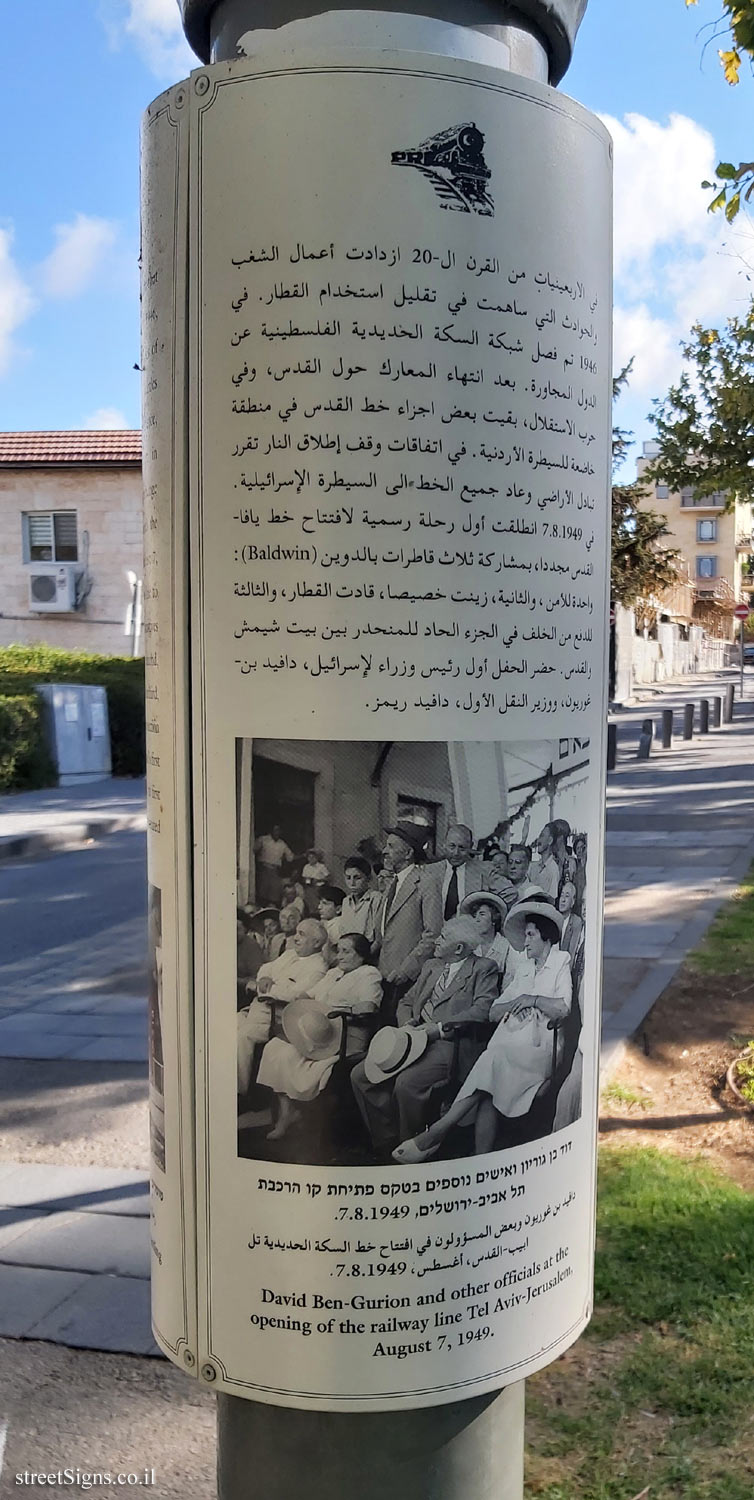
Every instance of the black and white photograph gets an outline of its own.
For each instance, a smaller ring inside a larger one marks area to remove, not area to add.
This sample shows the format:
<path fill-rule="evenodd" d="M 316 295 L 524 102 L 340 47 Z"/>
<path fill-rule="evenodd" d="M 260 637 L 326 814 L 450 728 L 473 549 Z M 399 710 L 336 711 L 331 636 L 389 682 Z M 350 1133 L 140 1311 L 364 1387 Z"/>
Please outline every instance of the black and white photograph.
<path fill-rule="evenodd" d="M 484 1154 L 539 1140 L 580 1118 L 587 843 L 584 827 L 589 748 L 588 740 L 411 742 L 244 739 L 236 740 L 238 1153 L 241 1157 L 267 1161 L 344 1166 L 405 1165 Z"/>
<path fill-rule="evenodd" d="M 162 1008 L 162 900 L 160 888 L 149 882 L 148 887 L 148 963 L 149 980 L 148 1003 L 149 1025 L 149 1096 L 150 1144 L 152 1159 L 161 1170 L 165 1172 L 165 1128 Z"/>

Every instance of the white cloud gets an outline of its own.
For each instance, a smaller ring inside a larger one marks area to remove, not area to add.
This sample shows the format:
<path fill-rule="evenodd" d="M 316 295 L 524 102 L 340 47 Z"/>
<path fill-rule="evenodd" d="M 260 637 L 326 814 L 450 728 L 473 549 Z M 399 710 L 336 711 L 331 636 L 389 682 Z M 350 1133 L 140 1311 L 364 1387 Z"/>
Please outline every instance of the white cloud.
<path fill-rule="evenodd" d="M 646 270 L 646 263 L 659 249 L 703 245 L 709 242 L 709 220 L 706 213 L 707 196 L 700 188 L 703 178 L 712 179 L 717 158 L 713 137 L 695 121 L 674 113 L 665 125 L 637 114 L 628 114 L 624 123 L 603 115 L 614 141 L 615 213 L 615 258 L 617 275 Z"/>
<path fill-rule="evenodd" d="M 0 228 L 0 375 L 5 374 L 10 366 L 14 351 L 14 336 L 16 331 L 34 309 L 34 300 L 30 291 L 15 263 L 12 254 L 12 231 L 7 228 Z"/>
<path fill-rule="evenodd" d="M 614 370 L 619 371 L 634 359 L 628 388 L 634 397 L 641 396 L 646 399 L 664 393 L 670 383 L 677 379 L 681 368 L 681 355 L 679 350 L 677 332 L 672 323 L 653 315 L 644 303 L 628 308 L 616 305 L 613 326 L 614 348 Z"/>
<path fill-rule="evenodd" d="M 627 400 L 634 413 L 648 409 L 651 398 L 663 397 L 683 366 L 680 347 L 695 322 L 713 325 L 746 309 L 752 295 L 747 273 L 754 269 L 754 226 L 743 214 L 732 228 L 720 214 L 709 215 L 707 207 L 711 194 L 700 186 L 703 179 L 712 179 L 718 155 L 713 137 L 694 120 L 673 114 L 664 123 L 631 113 L 621 121 L 605 118 L 615 146 L 615 272 L 614 369 L 620 369 L 633 355 L 634 363 Z"/>
<path fill-rule="evenodd" d="M 72 223 L 55 225 L 56 246 L 41 266 L 41 284 L 46 295 L 53 298 L 69 298 L 77 296 L 86 289 L 100 268 L 107 253 L 112 247 L 116 238 L 116 228 L 112 222 L 78 213 Z"/>
<path fill-rule="evenodd" d="M 125 39 L 134 43 L 150 70 L 159 78 L 173 81 L 184 76 L 197 66 L 197 59 L 185 40 L 177 0 L 107 0 L 103 16 L 112 44 L 118 47 Z"/>
<path fill-rule="evenodd" d="M 130 429 L 130 424 L 121 410 L 113 407 L 103 407 L 97 409 L 84 420 L 83 426 L 84 430 L 115 430 Z"/>

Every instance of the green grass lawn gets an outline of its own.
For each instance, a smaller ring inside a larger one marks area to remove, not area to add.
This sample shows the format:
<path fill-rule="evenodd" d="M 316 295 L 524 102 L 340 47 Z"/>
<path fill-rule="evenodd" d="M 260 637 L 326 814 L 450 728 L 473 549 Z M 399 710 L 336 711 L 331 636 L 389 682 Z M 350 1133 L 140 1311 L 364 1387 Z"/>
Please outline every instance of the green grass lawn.
<path fill-rule="evenodd" d="M 694 972 L 718 976 L 733 975 L 745 970 L 754 970 L 754 866 L 753 866 L 732 898 L 718 913 L 697 949 L 688 957 L 688 966 Z"/>
<path fill-rule="evenodd" d="M 601 1149 L 594 1320 L 576 1349 L 527 1384 L 527 1498 L 539 1500 L 633 1500 L 649 1485 L 648 1500 L 751 1500 L 754 1495 L 754 1198 L 702 1162 L 678 1159 L 654 1150 Z"/>

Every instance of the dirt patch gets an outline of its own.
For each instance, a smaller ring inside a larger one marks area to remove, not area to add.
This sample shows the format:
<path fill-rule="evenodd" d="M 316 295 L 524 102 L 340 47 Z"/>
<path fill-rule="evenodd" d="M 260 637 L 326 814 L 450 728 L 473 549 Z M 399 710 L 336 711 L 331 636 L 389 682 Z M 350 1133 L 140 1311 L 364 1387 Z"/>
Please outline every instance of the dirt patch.
<path fill-rule="evenodd" d="M 685 965 L 632 1038 L 620 1067 L 604 1087 L 600 1115 L 600 1136 L 612 1146 L 651 1146 L 683 1156 L 701 1155 L 748 1191 L 754 1193 L 754 1115 L 738 1103 L 725 1084 L 725 1072 L 746 1041 L 754 1036 L 754 974 L 745 972 L 722 977 L 699 974 Z"/>

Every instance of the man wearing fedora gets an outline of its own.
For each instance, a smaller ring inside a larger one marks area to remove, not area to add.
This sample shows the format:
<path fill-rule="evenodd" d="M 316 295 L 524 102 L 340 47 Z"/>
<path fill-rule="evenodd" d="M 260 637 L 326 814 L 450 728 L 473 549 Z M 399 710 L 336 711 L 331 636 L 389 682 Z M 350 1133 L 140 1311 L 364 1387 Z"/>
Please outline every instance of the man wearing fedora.
<path fill-rule="evenodd" d="M 436 882 L 439 887 L 443 918 L 447 920 L 456 915 L 466 897 L 484 888 L 485 882 L 485 872 L 482 863 L 473 858 L 474 837 L 471 829 L 461 823 L 451 823 L 448 827 L 443 848 L 444 858 L 428 865 L 423 878 L 428 882 Z"/>
<path fill-rule="evenodd" d="M 385 1014 L 394 1017 L 396 1005 L 407 988 L 419 975 L 423 964 L 432 954 L 435 940 L 442 925 L 442 908 L 439 883 L 425 881 L 420 866 L 424 859 L 426 832 L 414 824 L 401 823 L 387 829 L 382 857 L 393 872 L 377 914 L 378 965 L 385 985 Z"/>
<path fill-rule="evenodd" d="M 351 1081 L 356 1101 L 376 1151 L 388 1156 L 396 1142 L 421 1132 L 434 1112 L 433 1096 L 451 1079 L 455 1027 L 486 1021 L 499 988 L 497 964 L 473 953 L 479 938 L 478 926 L 470 916 L 457 916 L 444 924 L 434 943 L 435 957 L 425 962 L 418 978 L 399 1003 L 396 1026 L 383 1027 L 373 1038 L 366 1057 L 352 1072 Z M 461 1042 L 461 1075 L 463 1079 L 482 1049 L 468 1037 Z"/>

